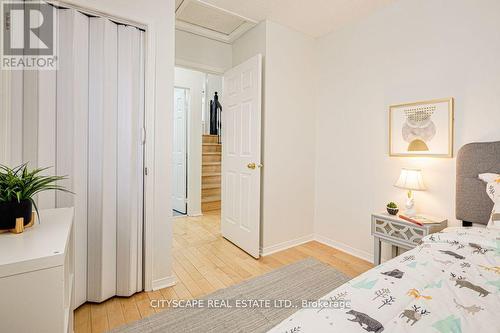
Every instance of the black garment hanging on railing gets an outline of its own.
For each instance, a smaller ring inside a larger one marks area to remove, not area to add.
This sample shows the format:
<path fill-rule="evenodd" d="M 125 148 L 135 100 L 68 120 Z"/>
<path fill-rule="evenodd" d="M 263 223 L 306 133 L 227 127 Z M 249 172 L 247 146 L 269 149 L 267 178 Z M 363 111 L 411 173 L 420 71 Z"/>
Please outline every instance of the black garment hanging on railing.
<path fill-rule="evenodd" d="M 215 99 L 210 101 L 210 134 L 213 135 L 221 135 L 221 117 L 222 107 L 218 99 L 218 94 L 219 93 L 215 92 L 214 98 Z"/>

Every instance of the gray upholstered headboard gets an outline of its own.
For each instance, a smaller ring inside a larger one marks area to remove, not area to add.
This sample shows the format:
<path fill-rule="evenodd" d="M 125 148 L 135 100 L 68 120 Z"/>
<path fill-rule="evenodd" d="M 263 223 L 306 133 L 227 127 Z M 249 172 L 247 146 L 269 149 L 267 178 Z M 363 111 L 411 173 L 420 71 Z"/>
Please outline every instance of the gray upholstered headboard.
<path fill-rule="evenodd" d="M 456 218 L 464 222 L 464 227 L 472 223 L 487 224 L 490 219 L 493 203 L 486 193 L 486 184 L 477 178 L 480 173 L 495 173 L 500 174 L 500 140 L 499 142 L 483 143 L 471 143 L 464 146 L 459 150 L 457 157 L 456 207 Z"/>

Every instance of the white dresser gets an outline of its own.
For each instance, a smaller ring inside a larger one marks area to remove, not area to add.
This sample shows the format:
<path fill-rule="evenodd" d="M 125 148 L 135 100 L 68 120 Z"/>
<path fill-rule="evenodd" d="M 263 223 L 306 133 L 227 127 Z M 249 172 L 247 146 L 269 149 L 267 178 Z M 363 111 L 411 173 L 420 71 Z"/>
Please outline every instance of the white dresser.
<path fill-rule="evenodd" d="M 41 224 L 37 221 L 34 226 L 25 230 L 22 234 L 12 234 L 8 233 L 0 234 L 0 332 L 39 333 L 45 332 L 49 333 L 68 332 L 73 332 L 73 312 L 72 306 L 74 273 L 73 230 L 72 226 L 74 213 L 73 208 L 63 208 L 40 211 Z"/>

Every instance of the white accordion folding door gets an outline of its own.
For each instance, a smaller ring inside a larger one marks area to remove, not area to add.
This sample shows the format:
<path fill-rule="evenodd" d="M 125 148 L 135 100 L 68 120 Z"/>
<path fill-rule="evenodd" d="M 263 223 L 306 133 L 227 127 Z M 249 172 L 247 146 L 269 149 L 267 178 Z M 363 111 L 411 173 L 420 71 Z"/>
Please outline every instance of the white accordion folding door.
<path fill-rule="evenodd" d="M 8 95 L 8 106 L 10 110 L 7 138 L 10 142 L 8 156 L 0 156 L 12 165 L 28 162 L 31 167 L 53 167 L 45 173 L 69 176 L 67 180 L 60 183 L 75 194 L 47 192 L 37 197 L 39 208 L 74 207 L 75 278 L 73 306 L 77 307 L 87 301 L 100 302 L 116 295 L 129 296 L 143 289 L 143 253 L 144 141 L 144 76 L 144 32 L 136 27 L 118 24 L 107 18 L 90 16 L 74 9 L 56 8 L 58 26 L 57 33 L 58 71 L 29 70 L 15 71 L 1 77 L 1 92 Z"/>
<path fill-rule="evenodd" d="M 115 295 L 129 296 L 142 289 L 142 245 L 143 209 L 143 165 L 144 153 L 143 140 L 144 112 L 144 77 L 143 32 L 135 27 L 117 24 L 105 18 L 90 18 L 89 61 L 89 152 L 88 189 L 89 193 L 88 212 L 88 300 L 99 302 Z"/>
<path fill-rule="evenodd" d="M 117 287 L 116 294 L 120 296 L 129 296 L 142 289 L 142 251 L 143 191 L 143 143 L 142 132 L 144 124 L 144 83 L 143 32 L 134 27 L 121 25 L 118 28 L 118 83 L 117 158 L 117 258 Z"/>
<path fill-rule="evenodd" d="M 117 188 L 117 121 L 118 117 L 117 78 L 117 59 L 118 25 L 105 18 L 90 18 L 89 41 L 89 124 L 88 139 L 89 143 L 88 197 L 88 301 L 100 302 L 116 294 L 116 252 Z"/>
<path fill-rule="evenodd" d="M 144 112 L 144 79 L 143 32 L 135 27 L 117 24 L 105 18 L 90 18 L 89 61 L 89 115 L 88 226 L 88 300 L 99 302 L 115 295 L 129 296 L 142 289 L 142 245 L 143 209 L 143 165 L 144 151 L 143 140 Z"/>
<path fill-rule="evenodd" d="M 69 9 L 58 9 L 59 25 L 58 29 L 59 61 L 56 81 L 57 93 L 56 122 L 54 122 L 56 137 L 56 169 L 57 174 L 68 175 L 68 180 L 61 184 L 65 186 L 75 193 L 74 195 L 60 192 L 56 194 L 56 207 L 68 207 L 73 206 L 75 210 L 74 223 L 75 247 L 75 268 L 74 303 L 76 307 L 87 301 L 87 212 L 88 206 L 87 202 L 88 146 L 88 116 L 89 108 L 88 99 L 89 75 L 88 58 L 89 36 L 89 17 L 77 11 Z"/>

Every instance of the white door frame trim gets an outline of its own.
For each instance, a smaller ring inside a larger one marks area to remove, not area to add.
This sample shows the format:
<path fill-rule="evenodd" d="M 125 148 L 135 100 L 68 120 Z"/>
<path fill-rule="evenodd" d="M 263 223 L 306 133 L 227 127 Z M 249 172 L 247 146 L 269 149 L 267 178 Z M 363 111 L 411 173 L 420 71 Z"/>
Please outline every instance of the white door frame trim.
<path fill-rule="evenodd" d="M 146 135 L 145 141 L 144 162 L 144 168 L 148 171 L 144 178 L 144 218 L 143 241 L 143 262 L 144 288 L 147 292 L 153 290 L 153 269 L 154 261 L 153 252 L 154 242 L 154 221 L 158 221 L 162 218 L 160 209 L 156 210 L 155 203 L 156 186 L 155 177 L 155 156 L 156 152 L 155 137 L 155 123 L 156 113 L 161 111 L 156 109 L 156 78 L 155 74 L 156 62 L 156 45 L 154 41 L 156 40 L 156 33 L 151 23 L 146 29 L 144 41 L 145 45 L 145 93 L 144 97 L 145 101 L 145 117 L 144 124 Z"/>
<path fill-rule="evenodd" d="M 156 35 L 155 25 L 153 21 L 147 22 L 138 22 L 130 18 L 122 18 L 102 12 L 99 9 L 80 6 L 74 2 L 79 3 L 82 1 L 76 0 L 65 0 L 61 1 L 48 1 L 59 7 L 74 9 L 92 16 L 99 16 L 120 23 L 134 26 L 144 31 L 145 75 L 145 115 L 144 126 L 146 130 L 145 150 L 144 163 L 147 174 L 144 178 L 144 212 L 143 235 L 143 280 L 144 290 L 148 291 L 165 287 L 164 284 L 168 284 L 172 285 L 172 276 L 163 277 L 155 281 L 153 276 L 154 260 L 154 233 L 155 221 L 161 221 L 167 216 L 163 208 L 155 205 L 158 188 L 155 179 L 156 171 L 155 169 L 156 161 L 155 157 L 160 149 L 164 149 L 164 145 L 155 145 L 156 132 L 155 129 L 155 120 L 162 111 L 156 108 Z M 166 253 L 165 256 L 171 256 L 171 253 Z M 167 191 L 172 192 L 168 188 Z"/>
<path fill-rule="evenodd" d="M 189 185 L 192 180 L 192 176 L 189 172 L 189 161 L 191 156 L 189 148 L 190 128 L 190 119 L 191 97 L 191 92 L 189 87 L 185 87 L 181 85 L 177 85 L 174 81 L 174 89 L 184 89 L 187 95 L 186 98 L 187 107 L 185 117 L 185 123 L 186 127 L 185 131 L 186 137 L 186 157 L 185 155 L 186 163 L 186 198 L 185 196 L 186 211 L 185 215 L 188 216 L 190 215 L 188 213 L 192 198 L 192 194 L 189 190 Z M 175 101 L 175 95 L 174 97 L 174 103 Z"/>

